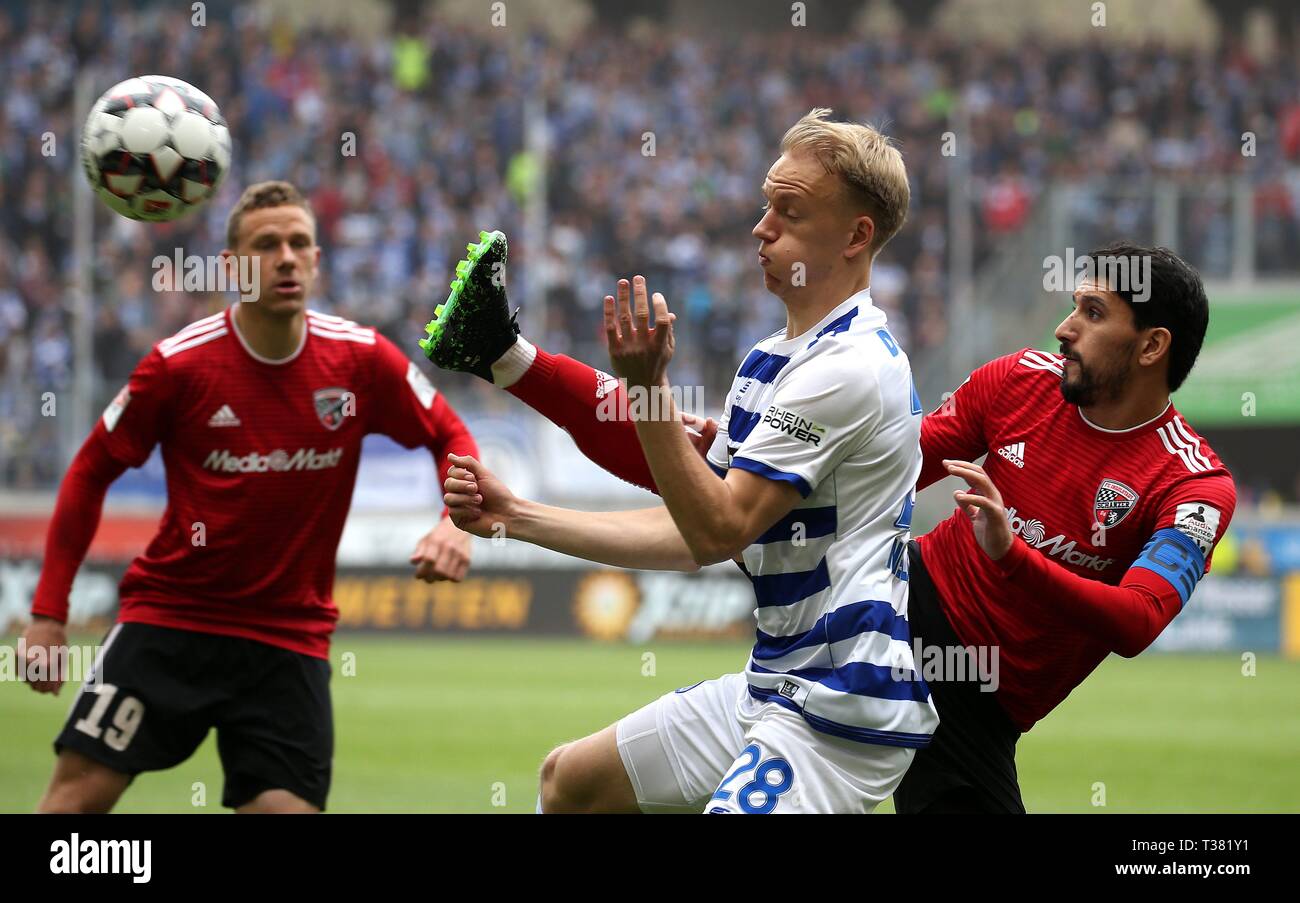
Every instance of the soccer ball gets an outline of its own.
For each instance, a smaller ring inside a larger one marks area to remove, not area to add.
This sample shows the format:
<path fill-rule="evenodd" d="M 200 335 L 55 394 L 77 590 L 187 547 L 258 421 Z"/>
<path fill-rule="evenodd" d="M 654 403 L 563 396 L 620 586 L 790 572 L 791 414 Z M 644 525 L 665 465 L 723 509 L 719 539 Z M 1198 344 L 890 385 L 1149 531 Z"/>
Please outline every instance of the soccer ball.
<path fill-rule="evenodd" d="M 92 108 L 82 132 L 82 158 L 84 170 L 94 190 L 112 210 L 131 219 L 156 222 L 172 221 L 203 205 L 215 193 L 231 162 L 231 140 L 226 123 L 213 99 L 191 85 L 167 76 L 149 75 L 125 80 L 107 91 Z"/>

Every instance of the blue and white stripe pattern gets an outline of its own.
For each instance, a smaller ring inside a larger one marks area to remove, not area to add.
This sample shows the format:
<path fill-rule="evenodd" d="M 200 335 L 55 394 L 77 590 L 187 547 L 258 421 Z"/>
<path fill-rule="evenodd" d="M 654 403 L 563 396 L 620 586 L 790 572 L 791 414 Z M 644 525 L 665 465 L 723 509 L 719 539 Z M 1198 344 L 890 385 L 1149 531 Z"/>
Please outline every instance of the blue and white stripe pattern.
<path fill-rule="evenodd" d="M 909 537 L 913 489 L 920 470 L 920 415 L 907 359 L 889 334 L 885 316 L 863 291 L 846 300 L 810 331 L 792 340 L 772 335 L 753 348 L 737 372 L 709 458 L 710 466 L 722 476 L 732 467 L 792 484 L 804 498 L 792 512 L 757 538 L 742 554 L 756 597 L 756 640 L 746 672 L 752 700 L 797 710 L 817 731 L 857 741 L 911 747 L 926 746 L 938 722 L 927 685 L 915 669 L 907 620 L 906 554 L 896 554 Z"/>

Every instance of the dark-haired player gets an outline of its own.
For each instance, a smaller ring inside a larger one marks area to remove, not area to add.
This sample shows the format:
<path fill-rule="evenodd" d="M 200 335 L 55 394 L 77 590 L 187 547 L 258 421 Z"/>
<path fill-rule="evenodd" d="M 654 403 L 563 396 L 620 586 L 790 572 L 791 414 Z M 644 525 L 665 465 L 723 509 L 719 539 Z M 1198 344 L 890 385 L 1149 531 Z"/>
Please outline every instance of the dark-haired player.
<path fill-rule="evenodd" d="M 1232 477 L 1205 441 L 1183 420 L 1169 399 L 1194 366 L 1208 323 L 1208 302 L 1198 273 L 1167 249 L 1115 244 L 1088 254 L 1094 278 L 1082 280 L 1056 333 L 1061 355 L 1026 348 L 982 366 L 922 424 L 923 463 L 918 491 L 950 473 L 966 479 L 973 491 L 956 495 L 960 510 L 910 546 L 910 626 L 914 640 L 952 660 L 951 651 L 997 650 L 997 689 L 988 681 L 927 678 L 941 719 L 932 743 L 918 752 L 894 797 L 898 812 L 1024 812 L 1014 760 L 1017 738 L 1058 705 L 1111 651 L 1130 658 L 1145 649 L 1180 611 L 1203 574 L 1236 506 Z M 614 379 L 566 356 L 552 355 L 516 336 L 502 290 L 475 309 L 459 311 L 477 330 L 475 369 L 567 430 L 587 456 L 624 480 L 655 490 L 633 424 L 597 417 L 597 407 L 608 393 L 622 391 Z M 767 244 L 784 225 L 778 218 L 754 233 Z M 1146 275 L 1147 285 L 1122 285 L 1107 274 Z M 450 353 L 434 362 L 457 369 L 458 355 Z M 1134 263 L 1125 270 L 1105 265 L 1108 258 Z M 969 463 L 986 454 L 984 467 Z M 705 425 L 705 441 L 717 427 Z"/>
<path fill-rule="evenodd" d="M 429 447 L 445 480 L 447 453 L 471 453 L 476 446 L 457 415 L 412 362 L 372 328 L 306 309 L 321 255 L 308 202 L 287 182 L 249 186 L 229 216 L 226 254 L 259 258 L 260 296 L 191 324 L 153 347 L 104 414 L 72 463 L 59 492 L 26 638 L 28 648 L 64 646 L 68 591 L 96 531 L 107 487 L 128 467 L 140 466 L 160 444 L 167 475 L 168 505 L 153 540 L 121 580 L 119 617 L 55 744 L 58 763 L 39 808 L 47 813 L 110 811 L 135 774 L 172 767 L 188 759 L 214 727 L 225 777 L 223 805 L 245 812 L 314 812 L 325 808 L 334 751 L 327 650 L 338 612 L 331 598 L 337 547 L 350 503 L 364 435 L 383 432 L 408 448 Z M 461 579 L 469 566 L 468 537 L 445 518 L 418 542 L 411 560 L 424 580 Z M 39 692 L 58 692 L 59 680 L 33 684 Z"/>

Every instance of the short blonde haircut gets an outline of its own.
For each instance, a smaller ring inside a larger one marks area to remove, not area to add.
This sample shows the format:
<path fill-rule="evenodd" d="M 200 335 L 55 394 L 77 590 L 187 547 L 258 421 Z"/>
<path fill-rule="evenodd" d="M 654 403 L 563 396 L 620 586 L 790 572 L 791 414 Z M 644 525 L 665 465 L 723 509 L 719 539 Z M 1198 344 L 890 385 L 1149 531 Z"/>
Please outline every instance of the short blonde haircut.
<path fill-rule="evenodd" d="M 851 199 L 870 215 L 875 225 L 870 251 L 873 256 L 899 231 L 905 221 L 910 200 L 910 187 L 902 155 L 889 138 L 873 127 L 862 124 L 830 121 L 831 109 L 815 107 L 785 133 L 780 146 L 782 155 L 801 150 L 810 154 L 831 174 L 839 177 L 849 189 Z"/>
<path fill-rule="evenodd" d="M 265 181 L 248 186 L 230 213 L 227 222 L 227 247 L 234 249 L 237 245 L 239 226 L 243 214 L 252 210 L 283 206 L 297 206 L 303 209 L 315 220 L 314 213 L 308 201 L 293 184 L 286 181 Z"/>

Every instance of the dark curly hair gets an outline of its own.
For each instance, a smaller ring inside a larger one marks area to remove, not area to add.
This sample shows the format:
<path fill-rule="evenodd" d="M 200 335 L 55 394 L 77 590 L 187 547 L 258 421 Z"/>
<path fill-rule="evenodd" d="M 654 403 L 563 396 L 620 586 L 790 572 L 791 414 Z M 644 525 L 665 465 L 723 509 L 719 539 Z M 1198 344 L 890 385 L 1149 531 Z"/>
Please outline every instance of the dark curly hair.
<path fill-rule="evenodd" d="M 1171 393 L 1181 386 L 1192 369 L 1201 349 L 1208 324 L 1208 301 L 1200 275 L 1195 269 L 1167 248 L 1142 246 L 1125 241 L 1117 241 L 1088 252 L 1086 256 L 1098 273 L 1108 272 L 1104 258 L 1150 259 L 1150 273 L 1149 298 L 1135 300 L 1132 290 L 1115 291 L 1130 305 L 1137 330 L 1159 327 L 1167 329 L 1172 336 L 1168 359 L 1167 384 Z"/>

